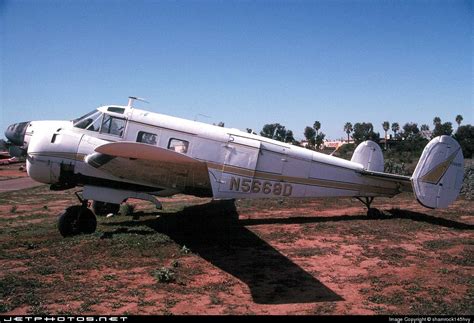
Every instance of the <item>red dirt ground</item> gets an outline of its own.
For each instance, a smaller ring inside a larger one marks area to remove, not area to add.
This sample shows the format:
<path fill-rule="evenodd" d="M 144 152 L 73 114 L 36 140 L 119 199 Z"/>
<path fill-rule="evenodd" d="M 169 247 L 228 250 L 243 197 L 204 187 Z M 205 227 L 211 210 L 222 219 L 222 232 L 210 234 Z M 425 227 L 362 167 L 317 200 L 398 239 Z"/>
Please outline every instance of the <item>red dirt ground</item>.
<path fill-rule="evenodd" d="M 28 175 L 26 171 L 25 164 L 26 163 L 13 163 L 15 164 L 4 165 L 0 165 L 0 181 L 3 180 L 18 178 L 23 177 L 27 177 Z M 18 168 L 23 167 L 24 170 L 20 171 Z"/>
<path fill-rule="evenodd" d="M 428 210 L 419 205 L 410 194 L 403 194 L 392 199 L 377 198 L 374 205 L 385 212 L 383 217 L 368 218 L 359 202 L 351 199 L 263 200 L 255 201 L 217 202 L 180 195 L 163 199 L 164 211 L 156 212 L 149 203 L 133 200 L 138 219 L 127 216 L 100 218 L 97 233 L 63 239 L 55 227 L 56 215 L 67 206 L 76 203 L 73 191 L 51 192 L 44 186 L 27 190 L 0 194 L 0 313 L 9 314 L 334 314 L 473 314 L 474 202 L 460 199 L 447 210 Z M 169 282 L 159 281 L 159 271 L 163 273 L 173 277 Z"/>

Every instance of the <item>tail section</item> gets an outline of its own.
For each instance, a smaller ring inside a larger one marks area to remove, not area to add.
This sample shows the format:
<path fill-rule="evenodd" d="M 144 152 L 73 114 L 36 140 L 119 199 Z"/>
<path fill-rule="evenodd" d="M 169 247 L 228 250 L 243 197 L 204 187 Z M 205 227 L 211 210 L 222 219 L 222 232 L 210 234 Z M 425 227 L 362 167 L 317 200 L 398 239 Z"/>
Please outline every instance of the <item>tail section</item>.
<path fill-rule="evenodd" d="M 463 166 L 463 156 L 461 148 L 457 141 L 451 137 L 443 135 L 432 139 L 425 148 L 421 157 L 411 178 L 413 189 L 418 201 L 424 206 L 430 208 L 447 208 L 458 196 L 462 185 L 464 173 Z"/>
<path fill-rule="evenodd" d="M 379 172 L 384 172 L 384 159 L 383 154 L 379 145 L 373 141 L 367 140 L 358 145 L 353 154 L 351 161 L 362 165 L 365 170 Z"/>

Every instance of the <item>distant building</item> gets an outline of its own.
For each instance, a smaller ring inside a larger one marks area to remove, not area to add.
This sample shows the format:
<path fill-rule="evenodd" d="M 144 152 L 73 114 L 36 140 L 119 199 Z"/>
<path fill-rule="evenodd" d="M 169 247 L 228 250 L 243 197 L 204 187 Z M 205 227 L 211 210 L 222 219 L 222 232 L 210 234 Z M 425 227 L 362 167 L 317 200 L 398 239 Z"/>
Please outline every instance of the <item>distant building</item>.
<path fill-rule="evenodd" d="M 420 131 L 420 134 L 422 138 L 430 140 L 432 137 L 433 132 L 429 130 L 424 130 Z"/>

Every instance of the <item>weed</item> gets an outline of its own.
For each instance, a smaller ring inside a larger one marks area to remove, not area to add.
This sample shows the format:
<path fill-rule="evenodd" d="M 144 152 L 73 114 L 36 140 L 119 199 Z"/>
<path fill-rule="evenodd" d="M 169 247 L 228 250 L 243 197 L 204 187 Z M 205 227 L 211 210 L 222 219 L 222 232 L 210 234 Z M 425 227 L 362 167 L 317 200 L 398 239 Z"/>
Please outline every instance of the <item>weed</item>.
<path fill-rule="evenodd" d="M 368 298 L 369 301 L 378 304 L 383 304 L 388 302 L 389 298 L 383 295 L 377 294 L 376 295 L 370 296 Z"/>
<path fill-rule="evenodd" d="M 135 205 L 127 204 L 129 203 L 125 203 L 120 206 L 119 213 L 120 215 L 125 216 L 132 215 L 135 209 Z"/>
<path fill-rule="evenodd" d="M 213 293 L 210 297 L 211 304 L 214 305 L 219 305 L 223 304 L 222 300 L 216 295 L 214 294 Z"/>
<path fill-rule="evenodd" d="M 176 268 L 180 266 L 180 264 L 178 260 L 173 260 L 172 264 L 171 264 L 173 268 Z"/>
<path fill-rule="evenodd" d="M 113 309 L 118 309 L 122 307 L 123 307 L 123 303 L 119 302 L 115 302 L 117 303 L 113 303 L 112 306 Z"/>
<path fill-rule="evenodd" d="M 16 212 L 18 208 L 15 204 L 14 206 L 11 207 L 10 210 L 11 213 L 16 213 Z"/>
<path fill-rule="evenodd" d="M 165 267 L 163 267 L 158 270 L 153 271 L 152 275 L 153 275 L 158 282 L 166 283 L 170 283 L 175 281 L 175 275 L 173 271 Z"/>
<path fill-rule="evenodd" d="M 144 307 L 147 306 L 155 306 L 156 304 L 156 302 L 155 301 L 151 301 L 139 300 L 138 302 L 138 306 Z"/>
<path fill-rule="evenodd" d="M 180 251 L 182 252 L 180 253 L 187 254 L 191 253 L 191 250 L 184 245 L 183 246 Z"/>
<path fill-rule="evenodd" d="M 32 279 L 28 279 L 14 275 L 5 275 L 0 282 L 0 297 L 4 297 L 15 294 L 22 290 L 30 290 L 41 287 L 43 285 L 38 280 Z"/>
<path fill-rule="evenodd" d="M 116 280 L 116 278 L 117 278 L 115 274 L 108 274 L 104 275 L 104 280 L 109 281 Z"/>
<path fill-rule="evenodd" d="M 10 311 L 11 309 L 9 305 L 3 302 L 0 302 L 0 313 L 4 313 Z"/>
<path fill-rule="evenodd" d="M 131 296 L 142 297 L 145 295 L 145 292 L 137 289 L 133 289 L 129 290 L 128 294 Z"/>
<path fill-rule="evenodd" d="M 42 266 L 38 267 L 34 267 L 33 271 L 41 275 L 48 275 L 53 274 L 57 271 L 56 270 L 54 267 L 48 266 Z"/>

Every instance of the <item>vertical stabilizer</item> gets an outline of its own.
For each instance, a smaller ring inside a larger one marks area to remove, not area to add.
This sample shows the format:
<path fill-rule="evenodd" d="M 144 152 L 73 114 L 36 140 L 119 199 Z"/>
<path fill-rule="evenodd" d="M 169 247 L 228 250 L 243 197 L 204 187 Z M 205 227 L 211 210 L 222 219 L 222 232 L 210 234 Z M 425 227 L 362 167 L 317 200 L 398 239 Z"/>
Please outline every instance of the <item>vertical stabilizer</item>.
<path fill-rule="evenodd" d="M 461 148 L 457 141 L 449 136 L 444 135 L 432 139 L 425 148 L 411 179 L 414 192 L 419 202 L 424 206 L 430 208 L 447 208 L 458 196 L 462 185 L 464 173 L 463 166 L 463 156 Z"/>

